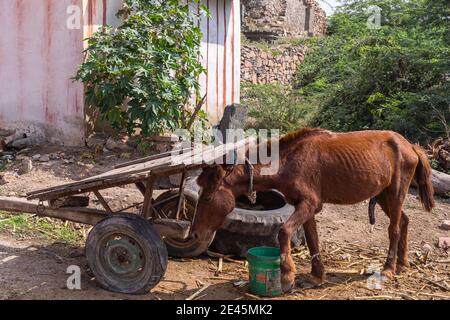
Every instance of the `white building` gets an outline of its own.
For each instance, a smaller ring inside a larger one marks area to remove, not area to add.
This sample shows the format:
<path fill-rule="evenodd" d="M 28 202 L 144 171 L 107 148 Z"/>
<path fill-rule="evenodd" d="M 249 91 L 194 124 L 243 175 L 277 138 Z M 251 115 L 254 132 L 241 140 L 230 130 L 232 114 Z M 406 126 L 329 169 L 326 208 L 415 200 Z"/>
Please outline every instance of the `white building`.
<path fill-rule="evenodd" d="M 58 140 L 69 145 L 80 145 L 86 136 L 86 110 L 84 105 L 83 86 L 71 80 L 83 60 L 83 40 L 104 24 L 112 24 L 117 23 L 115 15 L 121 4 L 121 0 L 0 0 L 0 128 L 8 129 L 15 128 Z M 202 61 L 208 73 L 200 78 L 203 94 L 207 93 L 207 99 L 204 107 L 213 123 L 220 117 L 226 105 L 239 102 L 240 96 L 240 0 L 201 0 L 209 9 L 211 17 L 202 19 L 198 22 L 204 34 L 202 45 Z M 192 1 L 192 10 L 198 10 L 197 4 Z M 79 23 L 73 20 L 79 10 Z"/>

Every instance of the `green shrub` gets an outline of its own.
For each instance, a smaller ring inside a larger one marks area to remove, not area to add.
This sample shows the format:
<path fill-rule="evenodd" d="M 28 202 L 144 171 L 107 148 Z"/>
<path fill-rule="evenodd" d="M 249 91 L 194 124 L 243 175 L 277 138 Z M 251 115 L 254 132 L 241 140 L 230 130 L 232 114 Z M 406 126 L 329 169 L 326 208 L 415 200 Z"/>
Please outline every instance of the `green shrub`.
<path fill-rule="evenodd" d="M 309 120 L 313 117 L 312 110 L 305 102 L 303 97 L 295 91 L 290 88 L 277 83 L 264 85 L 255 85 L 247 83 L 242 83 L 242 103 L 249 106 L 249 114 L 250 120 L 247 126 L 256 129 L 278 129 L 283 133 L 288 132 L 307 125 Z"/>
<path fill-rule="evenodd" d="M 195 20 L 195 14 L 190 12 L 188 4 L 173 0 L 158 1 L 138 0 L 125 0 L 124 7 L 117 15 L 123 19 L 123 24 L 117 28 L 107 26 L 94 34 L 88 41 L 87 58 L 80 68 L 75 78 L 85 84 L 86 104 L 98 108 L 102 116 L 115 128 L 119 130 L 126 128 L 129 133 L 133 133 L 136 129 L 140 129 L 143 135 L 159 133 L 185 126 L 190 116 L 188 105 L 192 94 L 199 96 L 199 75 L 205 71 L 199 60 L 202 34 Z"/>
<path fill-rule="evenodd" d="M 295 86 L 301 95 L 315 102 L 316 116 L 309 124 L 339 131 L 357 130 L 370 128 L 395 130 L 415 141 L 425 141 L 435 137 L 448 136 L 450 124 L 450 110 L 449 81 L 450 69 L 449 26 L 450 8 L 445 0 L 417 0 L 413 1 L 393 0 L 352 0 L 347 2 L 344 6 L 330 18 L 330 36 L 308 40 L 310 50 L 304 61 L 299 65 Z M 382 24 L 380 29 L 369 29 L 366 25 L 369 14 L 367 10 L 370 5 L 378 5 L 382 10 Z"/>

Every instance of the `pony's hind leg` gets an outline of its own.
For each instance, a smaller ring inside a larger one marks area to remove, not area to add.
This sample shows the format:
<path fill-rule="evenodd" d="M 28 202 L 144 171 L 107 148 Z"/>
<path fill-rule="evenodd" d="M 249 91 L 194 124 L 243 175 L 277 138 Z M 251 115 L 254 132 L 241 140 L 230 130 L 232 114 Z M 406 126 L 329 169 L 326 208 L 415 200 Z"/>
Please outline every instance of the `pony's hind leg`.
<path fill-rule="evenodd" d="M 409 268 L 410 265 L 408 259 L 408 229 L 409 219 L 403 210 L 402 213 L 400 225 L 400 238 L 398 246 L 398 253 L 397 258 L 398 256 L 397 265 L 397 273 L 401 272 L 405 269 Z"/>
<path fill-rule="evenodd" d="M 390 243 L 389 248 L 388 255 L 382 274 L 390 278 L 395 274 L 397 266 L 397 259 L 399 257 L 398 262 L 403 263 L 405 254 L 407 256 L 407 230 L 408 222 L 404 219 L 408 217 L 403 214 L 402 207 L 405 195 L 395 195 L 386 190 L 381 195 L 377 197 L 378 202 L 383 210 L 390 219 L 389 229 L 388 230 Z"/>
<path fill-rule="evenodd" d="M 396 267 L 398 250 L 398 245 L 400 237 L 400 228 L 399 223 L 400 225 L 401 210 L 397 209 L 393 209 L 390 213 L 390 224 L 388 229 L 389 235 L 389 242 L 390 240 L 388 255 L 382 274 L 383 275 L 389 278 L 392 278 L 396 271 Z"/>
<path fill-rule="evenodd" d="M 278 238 L 280 244 L 281 256 L 281 263 L 280 267 L 281 271 L 281 283 L 283 292 L 289 292 L 294 287 L 295 279 L 296 267 L 291 255 L 291 239 L 294 232 L 307 221 L 314 217 L 314 215 L 318 206 L 311 201 L 304 200 L 297 205 L 295 211 L 283 225 L 279 231 Z"/>
<path fill-rule="evenodd" d="M 409 266 L 408 259 L 408 228 L 409 220 L 402 208 L 412 180 L 414 176 L 417 164 L 417 156 L 409 157 L 407 153 L 403 153 L 404 160 L 400 162 L 395 175 L 390 186 L 384 190 L 382 198 L 384 206 L 383 210 L 388 213 L 390 219 L 389 232 L 389 237 L 390 243 L 388 257 L 383 271 L 383 275 L 388 276 L 392 276 L 396 271 L 401 272 L 404 268 Z"/>
<path fill-rule="evenodd" d="M 318 283 L 322 283 L 324 279 L 324 267 L 319 254 L 319 241 L 316 222 L 314 217 L 304 223 L 303 226 L 305 234 L 306 242 L 308 246 L 310 252 L 311 258 L 311 266 L 312 264 L 311 274 L 316 278 Z"/>

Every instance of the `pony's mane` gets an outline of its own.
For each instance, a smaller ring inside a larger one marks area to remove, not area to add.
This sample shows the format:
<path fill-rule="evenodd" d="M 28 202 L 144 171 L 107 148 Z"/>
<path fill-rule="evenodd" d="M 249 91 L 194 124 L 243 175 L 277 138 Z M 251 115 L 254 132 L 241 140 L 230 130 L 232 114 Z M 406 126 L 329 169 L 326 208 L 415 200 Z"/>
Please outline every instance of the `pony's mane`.
<path fill-rule="evenodd" d="M 293 141 L 325 133 L 330 133 L 327 130 L 319 128 L 303 128 L 283 135 L 279 140 L 280 146 L 284 144 L 287 144 Z"/>
<path fill-rule="evenodd" d="M 329 135 L 330 131 L 324 129 L 318 128 L 303 128 L 295 131 L 293 131 L 284 135 L 278 140 L 279 142 L 279 146 L 280 148 L 289 144 L 296 141 L 314 136 L 327 133 Z M 261 142 L 263 143 L 267 143 L 267 148 L 270 149 L 272 142 L 271 138 L 265 142 Z"/>

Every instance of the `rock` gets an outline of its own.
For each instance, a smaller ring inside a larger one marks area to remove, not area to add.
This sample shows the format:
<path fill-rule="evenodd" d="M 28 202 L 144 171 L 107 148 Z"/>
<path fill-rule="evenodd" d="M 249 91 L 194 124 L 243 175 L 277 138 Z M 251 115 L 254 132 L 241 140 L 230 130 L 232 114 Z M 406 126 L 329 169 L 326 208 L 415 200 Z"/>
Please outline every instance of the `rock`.
<path fill-rule="evenodd" d="M 21 165 L 18 171 L 19 174 L 21 175 L 26 174 L 32 171 L 33 168 L 32 161 L 31 159 L 26 159 L 24 160 L 23 160 Z"/>
<path fill-rule="evenodd" d="M 9 183 L 9 182 L 6 178 L 4 174 L 1 174 L 0 177 L 0 185 L 5 185 Z"/>
<path fill-rule="evenodd" d="M 450 248 L 450 237 L 439 237 L 438 246 L 440 248 L 446 249 Z"/>
<path fill-rule="evenodd" d="M 32 160 L 34 161 L 38 161 L 41 157 L 41 154 L 36 154 L 32 156 Z"/>
<path fill-rule="evenodd" d="M 261 67 L 262 65 L 262 59 L 258 57 L 256 61 L 256 67 Z"/>
<path fill-rule="evenodd" d="M 106 142 L 107 141 L 103 138 L 94 136 L 86 139 L 86 146 L 89 148 L 102 148 L 105 146 Z"/>
<path fill-rule="evenodd" d="M 248 109 L 246 106 L 238 104 L 234 104 L 226 107 L 222 118 L 219 124 L 219 129 L 221 133 L 224 140 L 226 141 L 226 135 L 228 129 L 241 129 L 245 126 L 247 118 L 248 113 Z"/>
<path fill-rule="evenodd" d="M 0 136 L 3 137 L 7 137 L 13 135 L 15 132 L 15 130 L 1 129 L 0 130 Z"/>
<path fill-rule="evenodd" d="M 36 145 L 37 143 L 36 139 L 35 139 L 31 137 L 27 137 L 29 138 L 24 138 L 15 140 L 10 143 L 10 146 L 15 149 L 22 149 Z"/>
<path fill-rule="evenodd" d="M 68 158 L 70 159 L 66 159 L 62 162 L 65 164 L 74 164 L 76 162 L 74 158 Z"/>
<path fill-rule="evenodd" d="M 38 161 L 41 162 L 49 162 L 50 160 L 50 156 L 48 155 L 44 155 L 40 157 Z"/>
<path fill-rule="evenodd" d="M 26 138 L 28 136 L 24 133 L 22 132 L 16 132 L 8 136 L 3 139 L 5 145 L 9 145 L 10 144 L 14 141 Z"/>
<path fill-rule="evenodd" d="M 444 220 L 441 225 L 440 228 L 446 230 L 450 230 L 450 220 Z"/>
<path fill-rule="evenodd" d="M 1 159 L 1 160 L 5 161 L 9 163 L 15 160 L 16 158 L 17 157 L 13 154 L 6 154 L 2 156 Z"/>
<path fill-rule="evenodd" d="M 422 251 L 425 253 L 428 253 L 433 251 L 433 249 L 429 244 L 425 243 L 422 247 Z"/>
<path fill-rule="evenodd" d="M 125 151 L 133 149 L 128 145 L 128 137 L 124 136 L 120 137 L 122 138 L 116 139 L 115 139 L 111 137 L 107 139 L 105 147 L 109 150 L 118 150 Z"/>
<path fill-rule="evenodd" d="M 105 147 L 110 150 L 113 150 L 118 149 L 118 144 L 113 138 L 109 138 L 106 142 L 106 143 Z"/>

